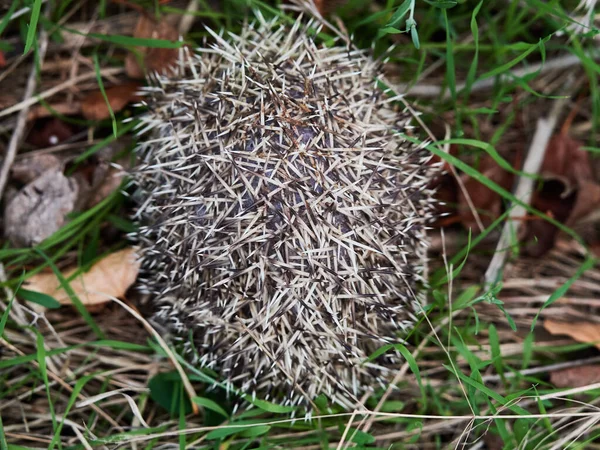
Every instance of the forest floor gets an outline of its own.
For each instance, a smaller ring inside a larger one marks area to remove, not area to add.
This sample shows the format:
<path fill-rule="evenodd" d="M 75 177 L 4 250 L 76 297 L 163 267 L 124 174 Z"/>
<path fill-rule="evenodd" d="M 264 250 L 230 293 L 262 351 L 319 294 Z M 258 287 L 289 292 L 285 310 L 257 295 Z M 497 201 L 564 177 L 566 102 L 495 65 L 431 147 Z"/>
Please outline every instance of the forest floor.
<path fill-rule="evenodd" d="M 310 420 L 294 418 L 302 413 L 266 401 L 253 401 L 248 409 L 236 412 L 210 376 L 173 352 L 146 314 L 147 300 L 134 290 L 138 267 L 126 235 L 135 230 L 125 172 L 134 164 L 136 106 L 145 71 L 163 71 L 173 63 L 183 42 L 192 45 L 211 38 L 205 27 L 235 31 L 256 13 L 286 22 L 295 16 L 288 2 L 249 0 L 147 1 L 17 0 L 0 2 L 0 191 L 3 213 L 0 277 L 5 295 L 0 303 L 0 450 L 30 448 L 194 448 L 241 449 L 254 448 L 559 449 L 600 448 L 600 158 L 600 59 L 599 8 L 594 1 L 486 0 L 378 0 L 316 1 L 318 12 L 359 47 L 387 57 L 385 69 L 390 86 L 406 100 L 429 150 L 445 164 L 446 174 L 435 180 L 441 213 L 431 233 L 428 309 L 401 350 L 406 360 L 388 386 L 363 399 L 365 407 L 349 412 L 322 399 Z"/>

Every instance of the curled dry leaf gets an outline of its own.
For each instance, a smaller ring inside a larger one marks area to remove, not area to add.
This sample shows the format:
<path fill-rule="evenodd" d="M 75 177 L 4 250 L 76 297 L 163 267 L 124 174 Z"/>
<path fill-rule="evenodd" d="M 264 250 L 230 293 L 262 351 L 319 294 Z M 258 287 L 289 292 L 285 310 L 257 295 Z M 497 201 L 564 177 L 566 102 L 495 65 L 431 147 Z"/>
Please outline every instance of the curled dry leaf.
<path fill-rule="evenodd" d="M 480 217 L 485 227 L 488 226 L 497 218 L 501 215 L 502 209 L 502 197 L 498 194 L 476 180 L 463 174 L 462 178 L 465 189 L 468 193 L 475 209 L 480 212 Z M 482 158 L 478 168 L 481 174 L 505 189 L 510 189 L 513 183 L 514 175 L 504 170 L 488 155 Z M 478 229 L 472 210 L 463 191 L 459 188 L 458 195 L 458 212 L 462 223 L 466 228 L 470 228 L 474 230 Z"/>
<path fill-rule="evenodd" d="M 52 119 L 41 120 L 34 125 L 31 132 L 29 134 L 27 141 L 36 147 L 43 148 L 57 145 L 67 140 L 73 135 L 73 131 L 68 124 L 57 118 L 50 118 Z"/>
<path fill-rule="evenodd" d="M 125 61 L 125 69 L 128 76 L 135 79 L 143 79 L 148 72 L 162 72 L 167 71 L 173 66 L 177 59 L 178 55 L 178 49 L 137 47 L 135 51 L 128 54 Z M 140 16 L 133 35 L 137 38 L 148 39 L 162 39 L 172 41 L 179 39 L 179 33 L 172 23 L 174 17 L 166 15 L 159 21 L 157 21 L 144 14 Z"/>
<path fill-rule="evenodd" d="M 550 375 L 550 380 L 556 387 L 563 388 L 569 387 L 573 388 L 585 386 L 592 384 L 599 383 L 600 381 L 600 365 L 587 365 L 554 371 Z"/>
<path fill-rule="evenodd" d="M 112 87 L 105 90 L 109 105 L 113 112 L 117 112 L 123 109 L 129 103 L 137 99 L 137 94 L 140 84 L 136 82 L 131 82 Z M 81 103 L 81 109 L 85 118 L 89 120 L 102 120 L 110 117 L 110 111 L 106 101 L 100 90 L 99 90 L 88 95 Z"/>
<path fill-rule="evenodd" d="M 346 3 L 346 0 L 314 0 L 315 5 L 319 11 L 323 15 L 331 13 L 338 7 Z"/>
<path fill-rule="evenodd" d="M 554 335 L 566 335 L 578 342 L 593 344 L 600 350 L 600 323 L 584 322 L 560 322 L 552 320 L 546 320 L 544 323 L 544 328 L 550 333 Z"/>
<path fill-rule="evenodd" d="M 30 183 L 47 171 L 51 169 L 59 170 L 61 163 L 60 159 L 56 156 L 52 154 L 43 154 L 36 153 L 16 161 L 11 168 L 11 178 L 14 180 L 24 184 Z"/>
<path fill-rule="evenodd" d="M 104 257 L 92 266 L 87 272 L 83 272 L 70 281 L 70 286 L 84 305 L 92 308 L 110 301 L 109 296 L 116 297 L 123 297 L 128 289 L 136 280 L 139 269 L 139 261 L 134 248 L 127 248 Z M 72 304 L 69 296 L 63 289 L 54 273 L 40 273 L 26 280 L 23 287 L 28 290 L 44 293 L 53 297 L 62 304 Z M 63 276 L 68 280 L 78 269 L 74 267 L 63 272 Z"/>
<path fill-rule="evenodd" d="M 62 227 L 66 221 L 66 215 L 74 209 L 78 191 L 77 185 L 73 180 L 69 179 L 58 169 L 54 168 L 45 172 L 18 192 L 7 205 L 4 212 L 5 228 L 6 237 L 10 240 L 13 245 L 26 247 L 38 244 Z"/>
<path fill-rule="evenodd" d="M 554 135 L 549 142 L 541 169 L 541 175 L 544 177 L 561 177 L 565 179 L 570 183 L 571 187 L 576 186 L 583 182 L 592 180 L 593 176 L 589 158 L 589 153 L 581 149 L 584 144 L 580 141 L 576 140 L 563 133 L 559 133 Z"/>
<path fill-rule="evenodd" d="M 532 201 L 533 207 L 560 222 L 565 223 L 571 215 L 577 196 L 577 191 L 569 190 L 566 184 L 558 179 L 551 179 L 544 182 L 539 190 L 535 192 Z M 541 256 L 554 247 L 555 242 L 558 235 L 559 229 L 544 219 L 536 217 L 530 217 L 522 240 L 527 243 L 524 248 L 525 252 L 530 256 L 537 257 Z"/>
<path fill-rule="evenodd" d="M 583 144 L 564 133 L 560 133 L 553 136 L 548 145 L 544 161 L 540 173 L 544 180 L 541 188 L 534 195 L 532 202 L 533 207 L 545 213 L 560 222 L 572 227 L 597 209 L 600 204 L 600 186 L 593 181 L 593 175 L 588 152 L 581 149 Z M 552 248 L 559 233 L 558 228 L 546 221 L 540 219 L 529 221 L 525 238 L 530 244 L 526 246 L 526 251 L 530 256 L 539 257 Z"/>

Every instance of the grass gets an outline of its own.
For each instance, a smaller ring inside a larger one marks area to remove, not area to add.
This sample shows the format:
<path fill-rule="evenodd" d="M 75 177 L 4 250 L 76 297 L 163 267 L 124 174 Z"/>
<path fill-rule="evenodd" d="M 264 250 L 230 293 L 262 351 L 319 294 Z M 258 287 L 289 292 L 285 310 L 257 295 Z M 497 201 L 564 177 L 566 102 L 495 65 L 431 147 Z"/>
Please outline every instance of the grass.
<path fill-rule="evenodd" d="M 314 401 L 318 407 L 309 420 L 298 419 L 302 412 L 259 399 L 246 398 L 252 408 L 234 412 L 232 401 L 224 393 L 217 373 L 201 370 L 175 354 L 198 395 L 189 399 L 181 374 L 173 370 L 166 352 L 133 316 L 115 304 L 102 314 L 92 315 L 75 299 L 80 314 L 56 310 L 26 321 L 14 315 L 14 296 L 7 295 L 0 321 L 0 449 L 39 448 L 163 448 L 167 444 L 184 448 L 246 449 L 255 448 L 481 448 L 515 449 L 598 448 L 600 387 L 565 396 L 547 378 L 555 363 L 585 360 L 593 354 L 592 345 L 550 338 L 533 327 L 539 317 L 550 317 L 564 295 L 586 298 L 596 295 L 588 289 L 599 277 L 593 253 L 555 250 L 537 265 L 552 268 L 551 286 L 483 286 L 481 264 L 490 259 L 486 240 L 500 232 L 508 211 L 479 234 L 455 227 L 446 234 L 448 249 L 435 249 L 427 310 L 405 345 L 395 347 L 407 361 L 399 370 L 395 390 L 377 389 L 365 402 L 371 412 L 343 411 L 321 396 Z M 504 2 L 349 0 L 336 11 L 355 44 L 387 57 L 392 89 L 407 89 L 407 97 L 438 141 L 423 143 L 435 155 L 500 195 L 506 204 L 520 204 L 534 215 L 559 227 L 572 242 L 586 243 L 576 231 L 522 202 L 479 170 L 479 163 L 486 154 L 500 166 L 520 176 L 527 176 L 511 166 L 517 141 L 523 147 L 553 100 L 563 95 L 560 88 L 572 73 L 576 77 L 575 92 L 584 94 L 583 112 L 570 131 L 592 150 L 599 147 L 597 130 L 600 123 L 599 66 L 593 28 L 583 35 L 571 33 L 573 1 L 508 0 Z M 37 301 L 20 288 L 22 281 L 48 267 L 60 274 L 59 266 L 67 257 L 89 267 L 101 253 L 127 245 L 124 233 L 105 241 L 104 229 L 131 229 L 128 197 L 116 191 L 99 204 L 75 216 L 64 228 L 34 248 L 0 247 L 0 260 L 10 275 L 2 287 L 21 293 L 28 307 Z M 56 44 L 72 33 L 95 38 L 95 47 L 81 47 L 81 55 L 91 58 L 97 86 L 108 104 L 101 69 L 124 64 L 113 56 L 133 46 L 177 48 L 183 43 L 93 32 L 82 33 L 59 19 L 80 6 L 66 0 L 56 0 L 51 21 L 41 14 L 41 0 L 13 3 L 0 25 L 5 36 L 19 36 L 25 53 L 36 47 L 39 27 L 52 30 L 50 40 Z M 191 44 L 209 36 L 198 24 L 200 20 L 215 29 L 238 30 L 242 20 L 255 11 L 289 21 L 276 4 L 252 0 L 226 0 L 218 11 L 202 0 L 194 14 L 199 20 L 184 41 Z M 118 138 L 132 135 L 134 124 L 127 112 L 113 112 L 110 119 L 94 123 L 94 133 L 101 141 L 84 149 L 73 160 L 74 167 L 87 163 Z M 579 58 L 580 65 L 563 70 L 523 72 L 523 68 L 547 65 L 569 54 Z M 182 7 L 141 0 L 141 5 L 160 14 L 185 12 Z M 527 307 L 503 300 L 527 296 L 543 297 L 542 301 Z M 125 11 L 103 2 L 100 16 L 118 15 Z M 12 21 L 8 17 L 25 5 L 31 10 Z M 318 38 L 330 46 L 332 37 L 325 30 Z M 191 414 L 193 402 L 202 412 L 198 415 Z M 7 40 L 0 49 L 11 48 L 15 41 Z M 445 150 L 450 144 L 457 149 L 454 155 Z M 60 280 L 68 292 L 69 279 Z"/>

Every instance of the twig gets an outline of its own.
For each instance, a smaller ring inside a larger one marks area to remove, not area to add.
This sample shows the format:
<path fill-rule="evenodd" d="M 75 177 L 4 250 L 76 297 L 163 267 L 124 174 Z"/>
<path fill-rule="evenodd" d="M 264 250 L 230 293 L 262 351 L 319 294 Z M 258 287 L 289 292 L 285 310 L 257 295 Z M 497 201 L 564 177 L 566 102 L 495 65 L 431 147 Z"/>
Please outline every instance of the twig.
<path fill-rule="evenodd" d="M 32 97 L 37 84 L 36 75 L 37 75 L 35 62 L 32 66 L 27 82 L 24 97 L 22 103 L 26 104 L 19 112 L 14 130 L 7 148 L 2 167 L 0 171 L 0 199 L 2 198 L 6 185 L 11 167 L 16 155 L 18 147 L 22 139 L 25 129 L 29 108 L 32 103 L 28 103 Z M 48 45 L 48 34 L 46 30 L 42 29 L 40 33 L 38 44 L 38 55 L 40 63 L 44 60 Z"/>
<path fill-rule="evenodd" d="M 0 117 L 3 117 L 24 109 L 36 104 L 41 100 L 50 97 L 67 88 L 73 86 L 82 81 L 93 79 L 97 77 L 96 73 L 93 71 L 68 80 L 53 87 L 33 97 L 26 98 L 18 104 L 4 110 L 0 112 Z M 125 71 L 120 67 L 118 68 L 108 68 L 100 71 L 100 75 L 105 76 L 117 75 Z"/>
<path fill-rule="evenodd" d="M 119 305 L 140 322 L 145 329 L 150 334 L 156 339 L 158 343 L 172 363 L 179 374 L 181 378 L 184 388 L 188 394 L 190 399 L 196 397 L 196 393 L 184 370 L 172 351 L 164 340 L 156 330 L 151 326 L 149 322 L 142 317 L 136 310 L 117 298 L 101 292 L 90 292 L 94 294 L 104 295 Z M 199 409 L 197 403 L 191 402 L 192 409 L 195 414 L 199 414 Z"/>
<path fill-rule="evenodd" d="M 535 133 L 522 169 L 525 174 L 538 174 L 545 157 L 547 147 L 559 117 L 568 99 L 560 98 L 554 102 L 552 109 L 547 118 L 538 119 Z M 496 282 L 507 257 L 510 246 L 511 236 L 517 235 L 522 222 L 516 218 L 524 216 L 526 212 L 526 207 L 519 205 L 513 205 L 508 219 L 504 226 L 493 257 L 485 274 L 485 283 L 488 287 Z M 520 176 L 514 194 L 516 198 L 529 205 L 531 201 L 535 179 L 528 176 Z"/>
<path fill-rule="evenodd" d="M 581 64 L 581 58 L 575 55 L 569 54 L 568 55 L 560 56 L 552 60 L 529 65 L 527 67 L 519 68 L 509 72 L 506 76 L 508 78 L 519 78 L 539 71 L 540 74 L 554 70 L 564 70 Z M 418 84 L 414 85 L 408 84 L 399 84 L 394 87 L 397 92 L 405 92 L 407 96 L 427 98 L 437 97 L 444 93 L 443 99 L 450 99 L 450 93 L 444 92 L 440 84 Z M 480 91 L 493 88 L 497 81 L 495 77 L 491 77 L 475 82 L 471 87 L 471 92 Z M 456 84 L 456 91 L 458 92 L 465 88 L 466 83 L 462 82 Z M 598 54 L 587 54 L 588 57 L 595 60 L 599 59 Z"/>

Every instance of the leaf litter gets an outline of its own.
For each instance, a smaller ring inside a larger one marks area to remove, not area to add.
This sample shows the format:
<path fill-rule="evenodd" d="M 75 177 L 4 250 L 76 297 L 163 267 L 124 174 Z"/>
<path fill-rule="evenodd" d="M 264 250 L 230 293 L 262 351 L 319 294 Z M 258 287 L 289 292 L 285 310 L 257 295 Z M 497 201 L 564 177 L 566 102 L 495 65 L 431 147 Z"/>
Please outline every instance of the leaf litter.
<path fill-rule="evenodd" d="M 110 297 L 122 298 L 135 281 L 139 270 L 139 262 L 134 248 L 126 248 L 103 257 L 88 270 L 83 272 L 77 267 L 71 267 L 63 271 L 64 278 L 70 281 L 71 287 L 84 305 L 89 308 L 97 307 L 111 301 Z M 69 305 L 71 301 L 69 296 L 54 273 L 39 273 L 27 279 L 22 287 L 30 291 L 39 292 L 54 297 L 60 304 Z"/>

